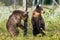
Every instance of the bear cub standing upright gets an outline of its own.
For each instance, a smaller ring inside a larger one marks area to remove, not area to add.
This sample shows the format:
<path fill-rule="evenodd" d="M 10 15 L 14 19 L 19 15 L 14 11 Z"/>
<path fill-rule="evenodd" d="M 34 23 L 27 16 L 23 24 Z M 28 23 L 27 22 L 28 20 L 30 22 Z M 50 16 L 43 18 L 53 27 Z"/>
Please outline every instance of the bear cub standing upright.
<path fill-rule="evenodd" d="M 35 36 L 40 33 L 43 35 L 44 35 L 46 34 L 42 31 L 45 30 L 45 23 L 43 18 L 41 14 L 45 13 L 44 12 L 42 6 L 39 4 L 38 4 L 33 12 L 32 16 L 31 21 L 33 28 L 33 35 Z"/>
<path fill-rule="evenodd" d="M 14 10 L 12 14 L 10 15 L 8 20 L 6 24 L 7 31 L 13 36 L 19 35 L 18 34 L 19 32 L 18 27 L 19 27 L 24 30 L 24 34 L 26 35 L 26 31 L 27 31 L 26 27 L 24 27 L 21 23 L 22 18 L 24 21 L 25 19 L 27 14 L 24 13 L 26 12 L 19 10 Z"/>

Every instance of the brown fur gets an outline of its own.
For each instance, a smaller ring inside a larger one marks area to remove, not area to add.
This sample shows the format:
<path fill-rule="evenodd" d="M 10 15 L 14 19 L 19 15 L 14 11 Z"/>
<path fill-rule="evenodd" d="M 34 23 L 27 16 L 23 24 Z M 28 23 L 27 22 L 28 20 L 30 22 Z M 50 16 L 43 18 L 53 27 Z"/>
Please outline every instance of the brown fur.
<path fill-rule="evenodd" d="M 45 34 L 42 30 L 45 30 L 45 25 L 44 20 L 41 14 L 45 12 L 43 11 L 42 7 L 35 7 L 37 8 L 33 11 L 31 20 L 33 28 L 33 35 L 35 36 L 40 33 L 43 35 Z M 40 8 L 40 9 L 39 10 L 39 8 Z M 42 28 L 43 29 L 41 29 L 41 28 Z"/>
<path fill-rule="evenodd" d="M 26 14 L 25 16 L 24 11 L 18 10 L 14 10 L 12 14 L 10 15 L 8 20 L 6 24 L 6 27 L 9 33 L 13 36 L 19 35 L 18 34 L 19 32 L 18 27 L 19 27 L 24 30 L 24 27 L 21 23 L 22 18 L 24 20 L 26 18 Z"/>

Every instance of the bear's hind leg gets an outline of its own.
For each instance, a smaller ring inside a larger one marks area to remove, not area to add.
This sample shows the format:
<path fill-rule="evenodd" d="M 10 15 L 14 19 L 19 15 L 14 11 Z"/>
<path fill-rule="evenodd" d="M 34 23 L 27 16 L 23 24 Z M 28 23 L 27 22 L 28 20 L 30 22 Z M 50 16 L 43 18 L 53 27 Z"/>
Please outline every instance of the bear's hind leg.
<path fill-rule="evenodd" d="M 11 35 L 13 36 L 17 36 L 19 33 L 19 31 L 17 27 L 15 25 L 14 27 L 10 27 L 8 30 Z"/>

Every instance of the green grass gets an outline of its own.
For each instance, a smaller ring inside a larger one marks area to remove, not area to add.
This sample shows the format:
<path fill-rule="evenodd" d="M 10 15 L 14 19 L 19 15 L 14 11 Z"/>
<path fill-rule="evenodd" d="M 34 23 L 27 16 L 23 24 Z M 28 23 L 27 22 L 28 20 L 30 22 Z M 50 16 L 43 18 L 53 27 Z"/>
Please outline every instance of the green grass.
<path fill-rule="evenodd" d="M 32 34 L 32 27 L 30 21 L 29 21 L 28 25 L 29 23 L 28 28 L 28 33 L 26 37 L 23 36 L 23 29 L 22 31 L 19 27 L 19 32 L 20 32 L 18 36 L 16 37 L 11 37 L 7 31 L 6 28 L 5 23 L 6 25 L 6 20 L 5 20 L 1 23 L 0 24 L 0 40 L 41 40 L 39 39 L 44 40 L 60 40 L 60 29 L 59 25 L 60 27 L 59 23 L 54 22 L 56 23 L 51 22 L 53 23 L 48 22 L 50 21 L 46 22 L 46 24 L 47 28 L 45 32 L 46 34 L 46 36 L 40 37 L 42 35 L 38 34 L 40 35 L 37 35 L 37 37 L 34 37 Z M 48 24 L 48 25 L 47 26 L 47 24 Z"/>
<path fill-rule="evenodd" d="M 46 36 L 44 36 L 42 37 L 39 33 L 35 38 L 32 34 L 32 29 L 33 31 L 30 18 L 29 17 L 28 21 L 28 28 L 27 26 L 28 30 L 27 36 L 24 37 L 23 34 L 23 30 L 19 28 L 19 35 L 16 37 L 11 37 L 7 31 L 6 29 L 6 25 L 7 19 L 4 19 L 5 17 L 0 20 L 0 40 L 60 40 L 60 11 L 56 16 L 54 12 L 55 17 L 54 15 L 53 17 L 53 15 L 46 12 L 45 13 L 44 15 L 43 15 L 46 26 L 46 32 L 45 30 Z M 28 9 L 30 10 L 29 12 L 29 16 L 32 17 L 30 16 L 32 11 L 31 10 L 32 9 Z M 10 13 L 6 11 L 3 13 L 7 12 L 7 14 Z M 6 18 L 11 14 L 5 16 L 8 16 Z M 47 9 L 46 11 L 48 11 Z M 2 13 L 1 11 L 0 13 Z M 1 15 L 0 14 L 0 16 L 1 16 Z M 2 20 L 3 20 L 3 21 L 2 22 Z"/>

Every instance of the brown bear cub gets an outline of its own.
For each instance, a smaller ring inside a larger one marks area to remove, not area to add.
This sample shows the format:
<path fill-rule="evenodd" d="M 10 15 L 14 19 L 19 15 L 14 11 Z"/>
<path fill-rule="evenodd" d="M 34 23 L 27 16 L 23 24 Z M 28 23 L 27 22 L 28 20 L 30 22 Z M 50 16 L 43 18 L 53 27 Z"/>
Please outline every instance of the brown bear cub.
<path fill-rule="evenodd" d="M 33 12 L 31 20 L 33 28 L 33 35 L 35 36 L 40 33 L 43 35 L 44 35 L 46 34 L 42 31 L 45 30 L 45 23 L 43 18 L 41 14 L 44 13 L 42 6 L 38 4 Z"/>
<path fill-rule="evenodd" d="M 6 27 L 9 33 L 13 36 L 19 35 L 18 34 L 19 32 L 18 27 L 19 27 L 25 31 L 25 28 L 21 23 L 22 18 L 24 20 L 25 20 L 26 16 L 25 12 L 20 10 L 14 10 L 12 14 L 10 15 L 8 20 L 6 24 Z M 25 33 L 25 32 L 24 31 L 24 33 Z"/>

